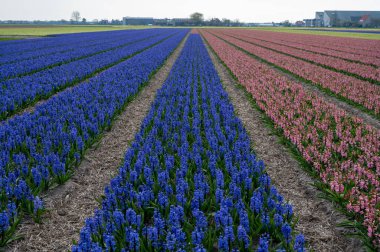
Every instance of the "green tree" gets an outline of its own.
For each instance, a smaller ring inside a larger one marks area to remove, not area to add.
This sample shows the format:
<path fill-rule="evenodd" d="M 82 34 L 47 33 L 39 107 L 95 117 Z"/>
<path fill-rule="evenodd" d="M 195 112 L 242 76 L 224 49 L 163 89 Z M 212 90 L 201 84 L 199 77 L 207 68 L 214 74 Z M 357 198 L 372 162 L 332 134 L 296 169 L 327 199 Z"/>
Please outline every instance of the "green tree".
<path fill-rule="evenodd" d="M 222 25 L 222 21 L 218 18 L 213 18 L 209 21 L 209 25 L 212 26 L 220 26 Z"/>
<path fill-rule="evenodd" d="M 202 13 L 196 12 L 192 14 L 191 13 L 190 18 L 195 25 L 201 25 L 203 23 L 204 19 L 204 17 Z"/>
<path fill-rule="evenodd" d="M 230 26 L 231 24 L 231 20 L 229 19 L 223 18 L 222 21 L 223 25 L 226 26 Z"/>

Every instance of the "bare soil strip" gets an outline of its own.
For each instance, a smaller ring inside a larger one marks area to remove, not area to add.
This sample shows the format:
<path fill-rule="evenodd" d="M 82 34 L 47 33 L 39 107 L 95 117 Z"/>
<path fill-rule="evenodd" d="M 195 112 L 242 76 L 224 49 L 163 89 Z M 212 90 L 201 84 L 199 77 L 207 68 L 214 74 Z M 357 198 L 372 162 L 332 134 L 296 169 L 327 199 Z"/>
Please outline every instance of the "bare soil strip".
<path fill-rule="evenodd" d="M 280 143 L 279 139 L 272 130 L 266 124 L 263 118 L 263 113 L 253 107 L 248 98 L 245 92 L 233 78 L 226 68 L 207 45 L 209 53 L 223 83 L 225 89 L 228 93 L 236 113 L 241 120 L 250 137 L 252 146 L 258 158 L 264 161 L 266 165 L 266 169 L 271 178 L 273 183 L 284 197 L 293 205 L 295 214 L 300 219 L 295 229 L 304 234 L 311 250 L 318 251 L 363 251 L 360 240 L 349 238 L 344 235 L 348 231 L 337 227 L 338 223 L 344 220 L 345 217 L 336 210 L 331 202 L 323 199 L 319 198 L 320 192 L 312 185 L 313 179 L 307 174 L 285 146 Z"/>
<path fill-rule="evenodd" d="M 97 146 L 95 146 L 86 153 L 83 161 L 77 169 L 73 177 L 63 185 L 50 190 L 43 196 L 43 200 L 48 211 L 45 215 L 43 224 L 37 224 L 30 220 L 27 220 L 20 224 L 18 234 L 23 235 L 24 239 L 13 243 L 8 249 L 8 251 L 66 251 L 70 249 L 73 240 L 79 240 L 79 232 L 84 223 L 86 217 L 91 216 L 99 204 L 96 200 L 103 194 L 105 186 L 109 183 L 111 178 L 116 175 L 118 168 L 124 157 L 125 152 L 130 145 L 139 129 L 143 120 L 149 111 L 157 90 L 162 86 L 181 51 L 187 38 L 187 35 L 178 47 L 167 60 L 161 68 L 152 78 L 147 85 L 133 101 L 127 106 L 125 110 L 115 121 L 110 131 L 106 132 Z"/>

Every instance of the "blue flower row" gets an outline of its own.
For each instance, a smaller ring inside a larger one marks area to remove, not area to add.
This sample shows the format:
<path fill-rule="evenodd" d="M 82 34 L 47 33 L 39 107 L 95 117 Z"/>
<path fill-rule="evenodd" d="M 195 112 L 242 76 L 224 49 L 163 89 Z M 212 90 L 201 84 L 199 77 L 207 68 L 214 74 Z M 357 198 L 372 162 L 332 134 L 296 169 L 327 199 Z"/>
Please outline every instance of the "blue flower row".
<path fill-rule="evenodd" d="M 9 120 L 0 125 L 0 210 L 3 214 L 3 223 L 0 217 L 0 237 L 10 237 L 18 220 L 17 215 L 20 211 L 38 215 L 43 203 L 35 196 L 54 182 L 62 183 L 67 180 L 80 160 L 85 149 L 89 147 L 111 123 L 115 115 L 120 112 L 128 101 L 135 95 L 154 72 L 164 61 L 189 31 L 185 29 L 172 29 L 174 35 L 162 42 L 90 79 L 86 82 L 71 89 L 62 92 L 45 103 L 37 107 L 33 113 L 25 113 Z M 167 31 L 161 32 L 167 36 Z"/>
<path fill-rule="evenodd" d="M 134 43 L 140 40 L 160 33 L 157 31 L 152 33 L 140 31 L 132 33 L 131 32 L 120 36 L 110 37 L 106 37 L 92 45 L 81 42 L 88 45 L 80 47 L 80 44 L 75 46 L 75 44 L 81 41 L 73 41 L 73 44 L 66 46 L 67 50 L 48 55 L 40 55 L 40 52 L 36 51 L 35 56 L 30 59 L 24 60 L 18 60 L 15 62 L 3 65 L 0 66 L 0 80 L 8 79 L 23 75 L 31 74 L 38 71 L 48 68 L 52 68 L 58 64 L 67 64 L 71 62 L 85 57 L 89 57 L 95 54 L 110 50 L 114 50 L 119 47 L 126 46 L 129 44 Z"/>
<path fill-rule="evenodd" d="M 115 38 L 119 38 L 123 36 L 131 36 L 132 34 L 142 32 L 141 30 L 126 30 L 121 33 L 117 31 L 113 32 L 110 34 L 102 32 L 95 34 L 84 34 L 87 36 L 77 37 L 73 37 L 68 35 L 64 35 L 61 37 L 57 37 L 52 41 L 56 42 L 50 45 L 39 49 L 29 50 L 24 51 L 20 49 L 30 43 L 38 45 L 44 40 L 43 38 L 30 41 L 31 40 L 24 40 L 20 41 L 14 40 L 9 44 L 12 48 L 19 49 L 15 52 L 11 53 L 6 52 L 6 55 L 0 55 L 0 65 L 41 57 L 49 56 L 56 53 L 66 52 L 79 48 L 97 44 L 108 41 L 107 39 L 111 41 Z M 0 42 L 1 47 L 0 51 L 3 51 L 4 42 Z"/>
<path fill-rule="evenodd" d="M 0 41 L 0 58 L 10 56 L 16 56 L 30 52 L 38 51 L 42 53 L 46 50 L 57 48 L 58 49 L 62 46 L 66 46 L 72 44 L 76 42 L 82 42 L 86 41 L 89 42 L 97 40 L 109 36 L 116 36 L 130 31 L 120 30 L 122 31 L 96 32 L 77 33 L 69 34 L 64 34 L 56 35 L 40 38 L 32 39 L 28 39 L 5 41 Z"/>
<path fill-rule="evenodd" d="M 119 169 L 119 173 L 105 189 L 105 196 L 100 209 L 96 210 L 94 216 L 87 219 L 81 232 L 78 244 L 72 247 L 72 251 L 244 251 L 304 251 L 304 236 L 295 235 L 293 229 L 294 224 L 292 206 L 284 201 L 265 172 L 263 162 L 256 159 L 250 148 L 249 138 L 240 120 L 236 117 L 216 71 L 200 36 L 196 34 L 190 36 L 182 52 L 163 87 L 158 92 L 154 103 L 131 147 L 126 153 L 124 163 Z"/>
<path fill-rule="evenodd" d="M 166 30 L 152 30 L 138 36 L 125 38 L 123 43 L 132 43 L 122 47 L 86 58 L 62 65 L 33 74 L 0 82 L 0 119 L 5 119 L 19 110 L 40 99 L 49 97 L 56 92 L 61 90 L 66 87 L 74 84 L 120 61 L 163 40 L 176 33 L 175 30 L 168 29 Z"/>

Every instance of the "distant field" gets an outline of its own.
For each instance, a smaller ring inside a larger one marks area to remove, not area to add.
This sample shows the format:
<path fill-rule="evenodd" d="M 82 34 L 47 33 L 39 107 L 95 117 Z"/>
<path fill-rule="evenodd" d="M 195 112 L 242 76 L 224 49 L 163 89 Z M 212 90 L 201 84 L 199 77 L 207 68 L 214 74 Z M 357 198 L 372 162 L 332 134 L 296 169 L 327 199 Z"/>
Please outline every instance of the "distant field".
<path fill-rule="evenodd" d="M 21 38 L 25 36 L 45 36 L 55 34 L 77 33 L 84 32 L 91 32 L 104 31 L 115 30 L 130 29 L 134 29 L 151 28 L 151 26 L 97 26 L 87 25 L 83 26 L 79 25 L 67 25 L 63 26 L 57 25 L 42 26 L 30 25 L 0 25 L 0 41 L 5 37 L 10 37 L 14 36 L 16 37 L 20 36 Z"/>
<path fill-rule="evenodd" d="M 11 40 L 15 38 L 0 37 L 0 41 L 2 41 Z"/>
<path fill-rule="evenodd" d="M 326 31 L 319 31 L 311 29 L 309 30 L 305 30 L 305 28 L 283 27 L 256 27 L 254 28 L 249 28 L 251 29 L 255 29 L 272 31 L 281 32 L 292 33 L 301 34 L 322 35 L 328 36 L 343 37 L 357 38 L 368 39 L 373 39 L 380 40 L 380 34 L 369 34 L 354 32 L 339 32 L 327 31 L 329 30 L 327 27 Z M 371 29 L 369 30 L 380 31 L 380 29 Z M 334 28 L 334 30 L 338 30 L 340 28 Z M 353 30 L 361 30 L 357 28 Z"/>

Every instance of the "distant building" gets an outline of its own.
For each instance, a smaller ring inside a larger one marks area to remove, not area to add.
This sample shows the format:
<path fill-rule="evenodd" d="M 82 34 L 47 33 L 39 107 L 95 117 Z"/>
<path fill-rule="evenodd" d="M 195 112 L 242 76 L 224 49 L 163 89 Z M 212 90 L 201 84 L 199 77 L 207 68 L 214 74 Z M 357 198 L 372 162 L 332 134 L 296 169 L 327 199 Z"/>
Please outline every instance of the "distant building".
<path fill-rule="evenodd" d="M 380 27 L 380 11 L 347 11 L 331 10 L 327 10 L 323 12 L 316 12 L 315 19 L 304 19 L 305 26 L 310 27 L 371 27 Z"/>
<path fill-rule="evenodd" d="M 359 27 L 357 26 L 366 27 L 376 26 L 380 25 L 380 11 L 325 11 L 323 18 L 324 26 L 331 27 L 337 27 L 341 26 L 346 27 Z"/>
<path fill-rule="evenodd" d="M 316 27 L 320 27 L 324 26 L 323 18 L 324 16 L 324 12 L 316 12 L 315 19 L 315 25 Z"/>
<path fill-rule="evenodd" d="M 247 23 L 246 26 L 253 27 L 270 27 L 279 26 L 279 24 L 276 24 L 272 22 L 273 23 L 266 22 L 268 23 Z"/>
<path fill-rule="evenodd" d="M 192 19 L 188 18 L 180 18 L 166 19 L 168 18 L 162 19 L 156 19 L 148 17 L 124 17 L 123 20 L 123 24 L 126 25 L 149 25 L 170 26 L 190 26 L 194 25 Z"/>
<path fill-rule="evenodd" d="M 124 17 L 123 20 L 123 24 L 126 25 L 153 25 L 154 23 L 154 19 L 149 17 Z"/>
<path fill-rule="evenodd" d="M 323 27 L 324 25 L 323 19 L 324 15 L 324 12 L 316 12 L 315 17 L 316 18 L 310 19 L 304 19 L 305 25 L 307 27 Z"/>
<path fill-rule="evenodd" d="M 193 25 L 193 21 L 189 18 L 174 18 L 169 21 L 169 25 L 176 26 L 189 26 Z"/>
<path fill-rule="evenodd" d="M 304 22 L 306 27 L 313 27 L 317 26 L 316 24 L 316 22 L 317 24 L 316 19 L 305 19 L 303 20 Z"/>
<path fill-rule="evenodd" d="M 154 23 L 152 24 L 159 26 L 168 26 L 170 22 L 170 19 L 166 18 L 164 19 L 154 19 Z"/>
<path fill-rule="evenodd" d="M 325 12 L 316 12 L 315 19 L 323 19 L 324 13 Z"/>
<path fill-rule="evenodd" d="M 108 25 L 109 23 L 110 22 L 106 19 L 103 19 L 99 21 L 98 24 L 104 25 Z"/>

